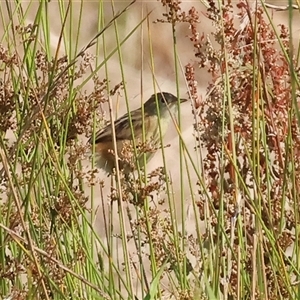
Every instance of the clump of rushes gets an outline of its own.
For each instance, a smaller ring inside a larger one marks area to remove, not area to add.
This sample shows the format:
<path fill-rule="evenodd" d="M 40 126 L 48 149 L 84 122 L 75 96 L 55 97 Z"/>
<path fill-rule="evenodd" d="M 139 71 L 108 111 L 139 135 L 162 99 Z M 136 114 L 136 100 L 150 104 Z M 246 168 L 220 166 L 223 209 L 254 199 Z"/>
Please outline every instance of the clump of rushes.
<path fill-rule="evenodd" d="M 206 221 L 206 234 L 213 237 L 208 248 L 215 253 L 214 270 L 211 281 L 212 286 L 217 283 L 220 292 L 242 299 L 259 299 L 263 295 L 269 299 L 290 299 L 296 297 L 292 282 L 298 275 L 298 259 L 285 253 L 292 244 L 298 250 L 297 238 L 298 230 L 296 221 L 299 217 L 299 181 L 300 177 L 299 128 L 299 98 L 296 91 L 299 87 L 298 57 L 291 55 L 293 51 L 288 28 L 282 24 L 276 26 L 268 20 L 267 11 L 262 6 L 250 7 L 248 1 L 241 1 L 234 7 L 234 2 L 229 1 L 220 8 L 214 1 L 208 1 L 209 5 L 206 17 L 211 20 L 216 30 L 211 36 L 211 40 L 196 30 L 194 24 L 190 26 L 192 34 L 190 38 L 195 50 L 195 62 L 186 66 L 186 78 L 194 104 L 197 121 L 195 126 L 196 136 L 202 148 L 208 150 L 202 162 L 204 173 L 199 183 L 199 194 L 198 205 L 201 219 Z M 205 100 L 197 95 L 195 75 L 198 67 L 203 68 L 212 76 Z M 236 14 L 242 23 L 236 25 Z M 191 9 L 192 19 L 197 15 Z"/>
<path fill-rule="evenodd" d="M 100 80 L 95 74 L 91 79 L 94 83 L 92 92 L 84 91 L 73 82 L 86 76 L 94 59 L 87 51 L 80 54 L 78 63 L 70 62 L 67 56 L 52 58 L 42 49 L 37 50 L 29 58 L 3 43 L 0 47 L 0 66 L 1 70 L 0 87 L 0 146 L 1 150 L 0 165 L 0 190 L 1 194 L 0 215 L 1 223 L 7 229 L 1 228 L 1 254 L 11 250 L 11 255 L 0 261 L 1 292 L 2 296 L 9 295 L 16 299 L 34 293 L 34 299 L 50 299 L 54 286 L 66 286 L 66 276 L 80 262 L 86 261 L 86 252 L 75 236 L 80 226 L 79 220 L 87 212 L 86 205 L 88 200 L 82 187 L 82 180 L 87 177 L 92 183 L 95 177 L 96 169 L 86 173 L 80 166 L 80 162 L 87 152 L 87 146 L 76 139 L 80 135 L 89 136 L 93 129 L 94 118 L 98 122 L 102 115 L 102 104 L 107 102 L 107 80 Z M 29 25 L 25 27 L 18 26 L 16 31 L 17 37 L 27 46 L 36 39 L 35 26 Z M 59 252 L 62 237 L 70 232 L 72 227 L 74 236 L 63 246 L 73 251 L 67 250 L 74 263 L 63 266 L 62 257 Z M 19 242 L 25 245 L 21 248 L 30 247 L 35 259 L 27 255 L 22 255 L 22 249 L 18 247 Z M 13 287 L 15 282 L 26 273 L 26 285 Z M 40 266 L 52 279 L 41 278 Z M 35 74 L 30 74 L 27 68 L 30 64 Z M 116 86 L 115 92 L 120 88 Z"/>

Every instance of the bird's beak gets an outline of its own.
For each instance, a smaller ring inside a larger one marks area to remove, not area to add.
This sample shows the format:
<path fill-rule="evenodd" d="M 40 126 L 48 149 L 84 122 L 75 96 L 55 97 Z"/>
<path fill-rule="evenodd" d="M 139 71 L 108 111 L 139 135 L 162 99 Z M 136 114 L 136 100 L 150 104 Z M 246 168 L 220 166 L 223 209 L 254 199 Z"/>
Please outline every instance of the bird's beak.
<path fill-rule="evenodd" d="M 187 99 L 181 98 L 180 99 L 180 103 L 183 103 L 189 101 Z"/>

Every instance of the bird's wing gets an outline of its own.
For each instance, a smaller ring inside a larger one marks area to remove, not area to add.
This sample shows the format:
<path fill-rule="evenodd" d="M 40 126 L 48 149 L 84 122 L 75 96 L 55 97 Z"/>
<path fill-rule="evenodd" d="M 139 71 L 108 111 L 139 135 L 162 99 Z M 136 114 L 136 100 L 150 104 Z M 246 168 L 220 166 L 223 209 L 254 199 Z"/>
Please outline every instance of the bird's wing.
<path fill-rule="evenodd" d="M 128 118 L 128 113 L 123 116 L 114 122 L 114 126 L 117 140 L 132 140 L 131 128 L 130 127 L 130 122 Z M 143 121 L 141 109 L 137 109 L 131 113 L 131 117 L 134 134 L 135 137 L 142 136 L 143 125 Z M 109 124 L 102 129 L 96 134 L 95 139 L 95 143 L 102 143 L 112 141 L 112 129 L 111 124 Z M 146 119 L 149 122 L 151 122 L 150 118 L 145 117 L 144 120 Z M 147 125 L 145 122 L 145 128 L 149 128 Z M 89 141 L 92 142 L 92 137 Z"/>

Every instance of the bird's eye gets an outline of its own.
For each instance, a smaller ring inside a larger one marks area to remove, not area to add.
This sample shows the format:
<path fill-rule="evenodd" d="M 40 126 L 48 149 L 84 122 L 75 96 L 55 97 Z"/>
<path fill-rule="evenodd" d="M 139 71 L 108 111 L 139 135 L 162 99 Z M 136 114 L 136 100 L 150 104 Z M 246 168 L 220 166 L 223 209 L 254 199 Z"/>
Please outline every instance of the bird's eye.
<path fill-rule="evenodd" d="M 166 97 L 163 97 L 165 96 L 161 94 L 160 97 L 160 101 L 163 103 L 167 102 L 166 101 Z"/>

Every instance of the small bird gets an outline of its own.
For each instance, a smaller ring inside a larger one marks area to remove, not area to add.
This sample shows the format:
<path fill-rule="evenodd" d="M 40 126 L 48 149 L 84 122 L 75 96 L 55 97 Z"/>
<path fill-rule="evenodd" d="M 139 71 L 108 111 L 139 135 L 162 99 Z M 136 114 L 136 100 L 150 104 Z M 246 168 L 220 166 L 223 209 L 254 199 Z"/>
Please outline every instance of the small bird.
<path fill-rule="evenodd" d="M 160 136 L 159 123 L 160 121 L 161 135 L 163 137 L 167 131 L 169 123 L 172 119 L 170 115 L 176 113 L 178 107 L 178 103 L 182 103 L 187 101 L 187 99 L 179 99 L 171 93 L 163 92 L 154 94 L 143 104 L 143 111 L 142 107 L 130 112 L 132 127 L 130 125 L 130 121 L 128 113 L 116 120 L 113 125 L 115 129 L 116 141 L 116 145 L 118 157 L 119 167 L 127 173 L 133 170 L 133 166 L 137 166 L 137 160 L 142 167 L 144 159 L 143 154 L 146 154 L 146 161 L 147 163 L 159 147 L 160 143 Z M 108 173 L 111 174 L 115 166 L 116 159 L 114 153 L 114 145 L 112 133 L 112 124 L 109 124 L 95 134 L 95 138 L 92 136 L 89 140 L 90 145 L 95 141 L 95 150 L 97 165 Z M 135 153 L 133 146 L 137 149 Z M 133 137 L 135 142 L 133 144 Z M 128 154 L 129 151 L 132 155 Z"/>

